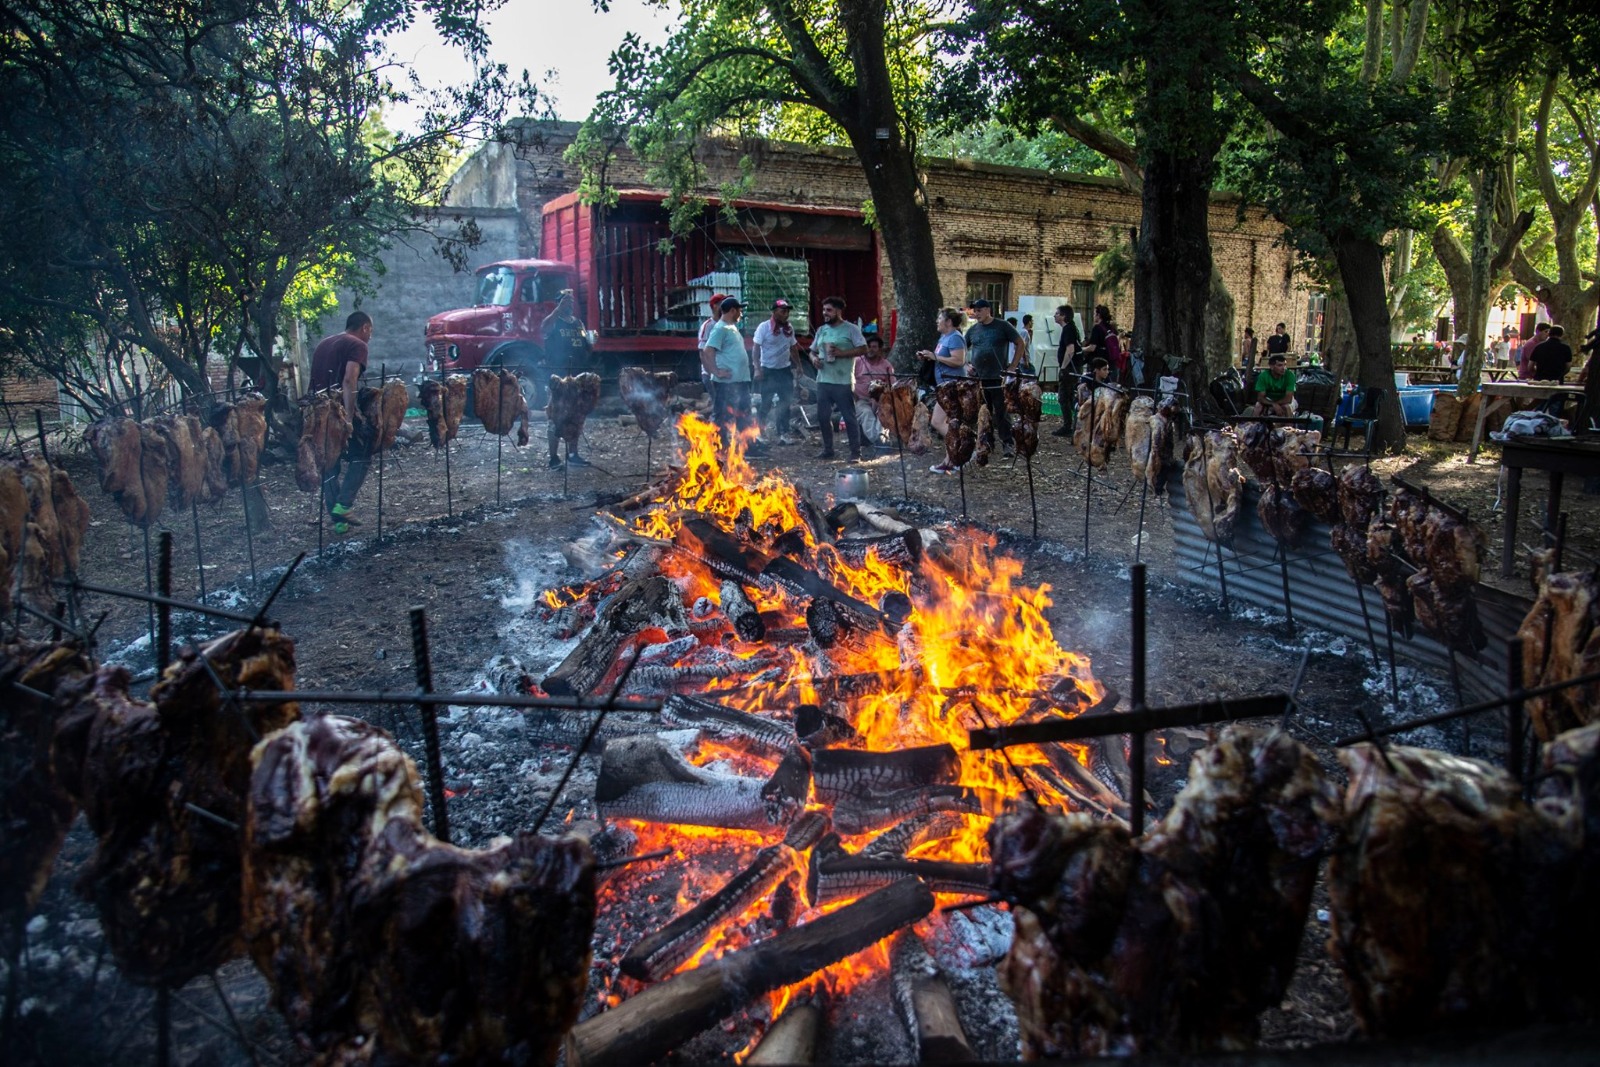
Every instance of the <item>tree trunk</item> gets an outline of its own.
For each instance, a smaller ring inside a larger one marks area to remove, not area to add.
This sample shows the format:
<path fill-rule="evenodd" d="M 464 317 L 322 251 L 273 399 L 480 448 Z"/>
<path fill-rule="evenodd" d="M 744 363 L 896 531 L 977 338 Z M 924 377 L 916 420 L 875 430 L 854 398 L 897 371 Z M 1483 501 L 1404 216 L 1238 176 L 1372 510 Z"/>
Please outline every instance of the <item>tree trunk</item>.
<path fill-rule="evenodd" d="M 1464 338 L 1463 365 L 1457 389 L 1458 395 L 1464 398 L 1477 391 L 1481 376 L 1492 281 L 1492 220 L 1500 173 L 1498 164 L 1485 167 L 1478 187 L 1473 220 L 1472 247 L 1469 270 L 1469 285 L 1464 316 L 1461 302 L 1457 300 L 1455 310 L 1458 338 Z"/>
<path fill-rule="evenodd" d="M 1206 376 L 1208 380 L 1225 371 L 1232 365 L 1234 353 L 1235 301 L 1220 272 L 1214 265 L 1211 272 L 1211 282 L 1206 314 Z"/>
<path fill-rule="evenodd" d="M 1359 358 L 1356 381 L 1363 388 L 1377 387 L 1384 390 L 1386 399 L 1381 409 L 1375 445 L 1387 451 L 1403 451 L 1405 446 L 1405 428 L 1395 386 L 1390 338 L 1390 319 L 1385 282 L 1383 245 L 1376 240 L 1346 232 L 1333 235 L 1333 247 L 1350 313 L 1350 322 Z"/>
<path fill-rule="evenodd" d="M 1355 378 L 1359 364 L 1359 358 L 1351 325 L 1349 305 L 1342 292 L 1335 290 L 1329 292 L 1324 317 L 1324 327 L 1322 341 L 1322 361 L 1324 366 L 1341 381 Z"/>
<path fill-rule="evenodd" d="M 1178 372 L 1191 396 L 1203 395 L 1207 384 L 1206 359 L 1207 306 L 1210 299 L 1213 263 L 1209 235 L 1209 201 L 1214 167 L 1211 157 L 1201 158 L 1174 150 L 1153 151 L 1145 166 L 1140 230 L 1135 255 L 1135 288 L 1136 326 L 1133 344 L 1144 351 L 1147 378 L 1164 373 L 1169 359 L 1181 368 Z"/>

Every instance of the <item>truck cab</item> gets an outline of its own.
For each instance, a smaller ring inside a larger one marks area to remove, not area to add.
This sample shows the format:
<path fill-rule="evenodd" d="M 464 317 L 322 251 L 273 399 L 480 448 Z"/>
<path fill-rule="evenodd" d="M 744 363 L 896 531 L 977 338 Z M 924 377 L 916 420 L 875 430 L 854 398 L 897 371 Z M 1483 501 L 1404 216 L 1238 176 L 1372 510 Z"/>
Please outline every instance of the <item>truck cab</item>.
<path fill-rule="evenodd" d="M 425 372 L 469 373 L 481 366 L 504 366 L 521 370 L 526 378 L 543 355 L 539 327 L 555 307 L 562 290 L 575 287 L 573 266 L 549 260 L 500 260 L 477 268 L 474 305 L 433 315 L 425 326 Z"/>

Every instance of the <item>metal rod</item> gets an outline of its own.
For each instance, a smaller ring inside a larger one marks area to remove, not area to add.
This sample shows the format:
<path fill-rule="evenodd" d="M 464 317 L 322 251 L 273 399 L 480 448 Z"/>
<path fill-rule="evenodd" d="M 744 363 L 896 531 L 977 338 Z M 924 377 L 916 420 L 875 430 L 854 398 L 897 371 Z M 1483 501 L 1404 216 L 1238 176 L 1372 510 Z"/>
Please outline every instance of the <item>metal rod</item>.
<path fill-rule="evenodd" d="M 159 604 L 157 608 L 158 628 L 155 652 L 157 673 L 163 672 L 171 661 L 172 626 L 170 604 Z M 170 598 L 171 592 L 172 552 L 172 534 L 163 530 L 159 536 L 158 587 L 160 595 L 164 598 Z"/>
<path fill-rule="evenodd" d="M 1506 770 L 1519 782 L 1524 780 L 1525 772 L 1524 759 L 1523 638 L 1514 635 L 1507 643 L 1507 665 Z"/>
<path fill-rule="evenodd" d="M 1561 571 L 1562 560 L 1567 541 L 1567 537 L 1569 513 L 1564 511 L 1559 514 L 1554 540 L 1550 570 L 1552 574 Z"/>
<path fill-rule="evenodd" d="M 1146 607 L 1146 566 L 1137 562 L 1132 569 L 1132 614 L 1131 715 L 1146 711 L 1147 630 Z M 1134 837 L 1142 835 L 1144 829 L 1145 809 L 1146 734 L 1140 730 L 1130 734 L 1130 829 Z"/>
<path fill-rule="evenodd" d="M 149 629 L 153 653 L 158 639 L 155 612 L 156 601 L 153 597 L 153 584 L 150 541 L 148 524 L 142 528 L 146 588 L 146 592 L 151 598 L 146 600 Z"/>
<path fill-rule="evenodd" d="M 232 691 L 232 696 L 241 702 L 260 703 L 279 703 L 292 700 L 311 703 L 359 704 L 404 704 L 459 705 L 465 707 L 500 707 L 530 709 L 599 710 L 607 708 L 622 711 L 657 712 L 663 701 L 637 698 L 620 698 L 615 701 L 585 697 L 537 697 L 529 695 L 498 694 L 478 692 L 432 692 L 420 694 L 413 690 L 342 691 L 338 690 L 269 690 L 241 689 Z"/>
<path fill-rule="evenodd" d="M 639 659 L 637 650 L 623 667 L 604 705 L 574 754 L 552 793 L 532 826 L 532 832 L 537 833 L 551 813 L 583 756 L 592 744 L 603 724 L 607 714 L 614 708 L 617 700 Z"/>
<path fill-rule="evenodd" d="M 35 608 L 18 598 L 17 607 L 23 612 L 50 625 L 56 634 L 54 640 L 59 640 L 61 634 L 66 633 L 79 640 L 86 641 L 87 637 L 64 621 L 57 615 L 52 615 Z"/>
<path fill-rule="evenodd" d="M 1196 727 L 1246 718 L 1281 717 L 1290 700 L 1289 695 L 1279 693 L 1224 699 L 1117 714 L 1085 715 L 1070 719 L 969 730 L 970 748 L 982 750 L 1025 744 L 1043 744 L 1182 727 Z"/>
<path fill-rule="evenodd" d="M 1219 541 L 1216 545 L 1216 551 L 1219 575 L 1220 599 L 1220 608 L 1226 614 L 1229 610 L 1229 598 L 1227 588 L 1224 557 L 1222 545 Z"/>
<path fill-rule="evenodd" d="M 624 857 L 613 860 L 601 862 L 595 865 L 595 870 L 600 871 L 614 869 L 642 862 L 665 858 L 673 855 L 675 850 L 671 848 L 663 848 L 651 852 Z"/>
<path fill-rule="evenodd" d="M 35 407 L 35 415 L 38 438 L 38 444 L 42 458 L 48 463 L 50 459 L 46 441 L 46 433 L 41 409 Z"/>
<path fill-rule="evenodd" d="M 385 454 L 388 448 L 379 448 L 378 455 L 377 518 L 376 539 L 378 543 L 382 543 L 383 531 L 383 510 Z M 386 363 L 380 365 L 380 376 L 379 387 L 382 391 L 386 377 Z M 385 419 L 387 419 L 386 407 L 380 406 L 380 410 L 384 412 Z M 382 436 L 380 432 L 378 443 L 382 444 Z"/>
<path fill-rule="evenodd" d="M 1036 541 L 1038 537 L 1038 514 L 1032 466 L 1030 455 L 1024 459 L 1027 472 L 1032 520 L 1032 536 Z M 902 456 L 902 469 L 903 467 L 903 454 Z"/>
<path fill-rule="evenodd" d="M 1450 673 L 1456 705 L 1460 706 L 1465 703 L 1462 690 L 1459 665 L 1455 649 L 1451 647 L 1446 649 L 1450 667 Z M 1462 725 L 1462 751 L 1464 755 L 1471 757 L 1471 750 L 1472 734 L 1470 717 L 1463 717 L 1461 721 Z"/>
<path fill-rule="evenodd" d="M 1388 616 L 1386 605 L 1384 618 L 1388 660 L 1388 666 L 1390 681 L 1392 703 L 1396 716 L 1401 712 L 1397 677 L 1396 654 L 1394 640 L 1394 628 L 1392 620 Z"/>
<path fill-rule="evenodd" d="M 895 434 L 902 480 L 903 497 L 909 500 L 909 490 L 908 479 L 904 448 L 904 442 L 906 435 L 906 428 L 902 426 L 898 407 L 891 398 L 890 409 L 894 416 Z M 1035 528 L 1035 537 L 1037 537 L 1037 532 Z"/>
<path fill-rule="evenodd" d="M 241 501 L 243 512 L 252 587 L 253 589 L 258 582 L 256 562 L 253 541 L 253 530 L 250 511 L 248 488 L 241 477 L 240 487 L 241 491 Z"/>
<path fill-rule="evenodd" d="M 1279 544 L 1279 558 L 1283 595 L 1287 621 L 1287 636 L 1294 637 L 1296 630 L 1292 608 L 1288 562 L 1288 549 L 1286 544 Z"/>
<path fill-rule="evenodd" d="M 417 703 L 421 716 L 428 775 L 428 786 L 433 814 L 433 831 L 435 836 L 445 843 L 450 843 L 450 834 L 443 780 L 442 761 L 437 723 L 437 704 L 419 700 Z M 410 618 L 414 665 L 418 695 L 426 695 L 432 691 L 433 685 L 425 609 L 419 605 L 410 609 Z"/>
<path fill-rule="evenodd" d="M 495 501 L 498 508 L 501 504 L 501 487 L 503 435 L 496 435 L 496 486 Z"/>
<path fill-rule="evenodd" d="M 967 497 L 966 497 L 964 481 L 964 464 L 958 468 L 958 478 L 960 486 L 960 492 L 963 518 L 966 519 L 968 515 Z"/>
<path fill-rule="evenodd" d="M 453 494 L 451 470 L 450 445 L 448 418 L 446 418 L 443 432 L 445 433 L 444 450 L 447 496 L 447 516 L 453 519 Z M 447 404 L 447 399 L 443 401 Z"/>
<path fill-rule="evenodd" d="M 207 596 L 206 581 L 204 571 L 202 538 L 197 502 L 191 498 L 191 511 L 196 557 L 196 564 L 199 593 L 199 602 L 203 604 Z"/>
<path fill-rule="evenodd" d="M 1093 486 L 1093 463 L 1092 458 L 1095 421 L 1096 387 L 1092 382 L 1090 388 L 1088 429 L 1086 435 L 1090 454 L 1085 457 L 1085 494 L 1084 511 L 1083 550 L 1085 561 L 1090 557 L 1090 515 Z"/>
<path fill-rule="evenodd" d="M 653 435 L 647 434 L 647 447 L 645 477 L 645 484 L 648 485 L 650 480 L 652 461 Z"/>
<path fill-rule="evenodd" d="M 1145 475 L 1140 479 L 1140 497 L 1139 516 L 1135 542 L 1136 547 L 1135 564 L 1140 563 L 1142 558 L 1142 551 L 1143 535 L 1146 518 L 1146 510 L 1149 474 L 1147 470 Z M 1153 453 L 1147 462 L 1156 462 L 1157 458 Z"/>
<path fill-rule="evenodd" d="M 254 621 L 252 616 L 218 607 L 198 604 L 175 598 L 161 596 L 157 594 L 112 588 L 79 581 L 72 583 L 71 587 L 87 592 L 120 597 L 148 602 L 153 605 L 164 603 L 169 607 L 204 615 L 248 623 Z"/>
<path fill-rule="evenodd" d="M 317 553 L 319 558 L 323 556 L 324 542 L 324 529 L 323 525 L 324 517 L 327 511 L 327 474 L 323 471 L 319 485 L 319 497 L 317 519 Z"/>
<path fill-rule="evenodd" d="M 564 441 L 563 444 L 564 459 L 562 464 L 563 484 L 563 499 L 567 498 L 568 494 L 570 461 L 571 441 Z"/>
<path fill-rule="evenodd" d="M 1447 722 L 1464 715 L 1475 714 L 1507 706 L 1514 701 L 1512 695 L 1490 699 L 1383 727 L 1375 732 L 1378 736 L 1387 736 L 1431 725 Z M 1515 698 L 1518 704 L 1525 700 L 1554 693 L 1570 687 L 1600 682 L 1600 672 L 1594 672 L 1563 681 L 1520 690 Z M 1359 735 L 1336 740 L 1335 745 L 1346 745 L 1366 740 L 1365 736 Z"/>
<path fill-rule="evenodd" d="M 1375 671 L 1381 669 L 1381 658 L 1377 647 L 1370 613 L 1365 596 L 1365 588 L 1364 583 L 1352 578 L 1357 591 L 1370 650 Z"/>

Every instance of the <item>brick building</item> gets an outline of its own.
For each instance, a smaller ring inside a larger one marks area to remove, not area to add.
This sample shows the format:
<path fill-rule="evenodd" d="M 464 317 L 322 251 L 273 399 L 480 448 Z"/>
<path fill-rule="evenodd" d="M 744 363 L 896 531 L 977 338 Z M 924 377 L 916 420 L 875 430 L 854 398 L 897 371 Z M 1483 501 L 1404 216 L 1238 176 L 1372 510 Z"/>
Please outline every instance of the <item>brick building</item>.
<path fill-rule="evenodd" d="M 1067 298 L 1081 313 L 1097 302 L 1108 302 L 1120 324 L 1132 325 L 1131 292 L 1094 296 L 1093 260 L 1115 242 L 1126 241 L 1139 220 L 1139 199 L 1114 180 L 960 161 L 935 160 L 925 170 L 942 292 L 947 305 L 986 295 L 1010 309 L 1024 296 Z M 465 162 L 455 178 L 447 210 L 494 218 L 493 236 L 472 257 L 474 263 L 540 255 L 540 219 L 544 204 L 575 189 L 581 175 L 563 156 L 578 127 L 570 123 L 540 123 L 533 144 L 515 150 L 505 145 L 486 145 Z M 1307 336 L 1309 295 L 1290 252 L 1276 243 L 1280 228 L 1258 211 L 1247 209 L 1241 220 L 1235 200 L 1219 195 L 1212 209 L 1213 255 L 1235 301 L 1234 342 L 1248 324 L 1262 336 L 1283 320 L 1297 337 Z M 853 151 L 840 148 L 763 141 L 748 145 L 708 142 L 701 155 L 708 174 L 707 193 L 737 175 L 739 156 L 748 153 L 754 162 L 755 186 L 747 196 L 757 201 L 859 210 L 870 195 Z M 471 279 L 456 275 L 438 258 L 407 252 L 392 258 L 377 293 L 361 301 L 381 326 L 373 340 L 373 358 L 408 366 L 421 359 L 423 326 L 428 315 L 470 300 Z M 642 164 L 625 152 L 612 163 L 607 180 L 619 189 L 650 186 Z M 881 265 L 884 315 L 895 306 L 892 280 L 886 259 Z M 866 309 L 852 308 L 867 318 L 878 317 Z"/>

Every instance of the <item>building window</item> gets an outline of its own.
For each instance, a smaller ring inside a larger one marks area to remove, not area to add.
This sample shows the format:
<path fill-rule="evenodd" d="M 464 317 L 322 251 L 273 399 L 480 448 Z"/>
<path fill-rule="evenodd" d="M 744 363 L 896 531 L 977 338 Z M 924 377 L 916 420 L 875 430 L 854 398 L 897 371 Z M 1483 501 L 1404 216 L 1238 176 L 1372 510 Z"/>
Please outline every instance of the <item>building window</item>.
<path fill-rule="evenodd" d="M 994 307 L 997 315 L 1010 308 L 1010 297 L 1011 275 L 1007 273 L 981 272 L 969 272 L 967 279 L 967 305 L 980 298 L 987 298 Z"/>
<path fill-rule="evenodd" d="M 1309 294 L 1303 338 L 1303 352 L 1320 352 L 1322 347 L 1327 299 L 1326 293 L 1314 292 Z"/>
<path fill-rule="evenodd" d="M 1083 280 L 1074 280 L 1070 286 L 1070 302 L 1082 336 L 1087 337 L 1088 329 L 1094 320 L 1095 288 L 1093 281 Z"/>

